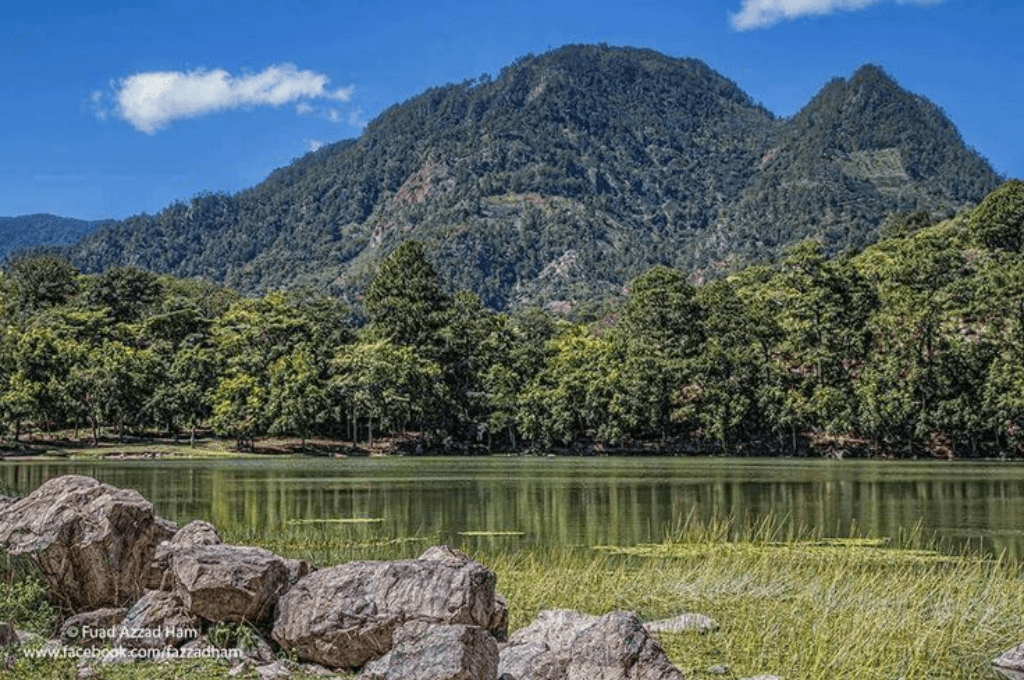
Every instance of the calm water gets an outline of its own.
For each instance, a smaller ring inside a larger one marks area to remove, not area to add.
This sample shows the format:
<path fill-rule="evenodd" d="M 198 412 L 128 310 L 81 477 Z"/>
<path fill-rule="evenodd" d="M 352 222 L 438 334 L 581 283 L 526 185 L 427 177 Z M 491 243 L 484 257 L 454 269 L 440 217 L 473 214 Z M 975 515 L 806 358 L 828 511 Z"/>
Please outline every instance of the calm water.
<path fill-rule="evenodd" d="M 384 538 L 424 535 L 467 547 L 481 541 L 506 544 L 623 545 L 659 540 L 692 513 L 701 519 L 725 514 L 756 519 L 769 513 L 793 526 L 821 529 L 826 535 L 897 536 L 916 525 L 956 546 L 966 543 L 1024 558 L 1024 464 L 985 462 L 965 463 L 679 458 L 491 458 L 280 459 L 185 461 L 41 461 L 0 463 L 0 487 L 24 495 L 51 477 L 70 473 L 90 475 L 116 486 L 135 488 L 155 504 L 157 514 L 182 523 L 201 518 L 223 526 L 243 522 L 270 533 L 294 521 L 320 520 L 328 530 Z"/>

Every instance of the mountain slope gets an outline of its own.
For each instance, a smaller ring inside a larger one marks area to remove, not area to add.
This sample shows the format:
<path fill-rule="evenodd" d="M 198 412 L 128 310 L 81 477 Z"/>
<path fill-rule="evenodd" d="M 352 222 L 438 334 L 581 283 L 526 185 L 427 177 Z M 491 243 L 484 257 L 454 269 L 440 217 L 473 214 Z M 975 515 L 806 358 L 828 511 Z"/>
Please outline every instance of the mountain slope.
<path fill-rule="evenodd" d="M 964 146 L 954 128 L 935 106 L 902 90 L 878 68 L 863 68 L 848 81 L 834 80 L 793 120 L 778 120 L 727 79 L 697 60 L 670 58 L 647 49 L 572 46 L 516 61 L 494 78 L 434 88 L 379 115 L 359 138 L 320 149 L 273 173 L 264 183 L 233 196 L 209 195 L 173 205 L 156 216 L 138 216 L 91 235 L 68 253 L 87 271 L 115 264 L 134 265 L 184 276 L 204 275 L 250 292 L 303 283 L 357 297 L 380 258 L 408 238 L 423 240 L 440 274 L 450 286 L 473 289 L 493 308 L 542 303 L 560 308 L 617 294 L 629 279 L 655 263 L 694 269 L 718 266 L 731 257 L 772 257 L 791 241 L 820 234 L 834 247 L 870 241 L 883 218 L 894 210 L 925 209 L 940 214 L 977 201 L 1000 181 L 985 161 Z"/>
<path fill-rule="evenodd" d="M 976 202 L 993 188 L 995 174 L 986 161 L 965 146 L 957 130 L 939 108 L 923 98 L 905 91 L 877 66 L 863 66 L 848 80 L 835 78 L 811 102 L 783 126 L 772 147 L 767 149 L 754 179 L 728 214 L 705 239 L 706 257 L 711 259 L 776 251 L 778 245 L 811 237 L 824 237 L 832 251 L 848 246 L 862 247 L 874 241 L 879 217 L 892 212 L 915 212 L 921 210 L 945 216 L 966 203 Z M 716 245 L 715 231 L 722 233 Z"/>
<path fill-rule="evenodd" d="M 103 221 L 88 221 L 62 217 L 49 214 L 33 214 L 14 217 L 0 217 L 0 262 L 11 253 L 21 250 L 74 243 L 104 223 Z"/>

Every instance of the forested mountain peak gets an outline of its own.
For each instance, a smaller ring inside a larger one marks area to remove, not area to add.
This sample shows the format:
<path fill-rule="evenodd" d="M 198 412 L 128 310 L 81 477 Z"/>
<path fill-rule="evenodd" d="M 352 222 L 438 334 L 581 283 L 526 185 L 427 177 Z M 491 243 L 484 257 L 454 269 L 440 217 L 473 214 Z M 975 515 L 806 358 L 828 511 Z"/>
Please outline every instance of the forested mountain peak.
<path fill-rule="evenodd" d="M 19 250 L 72 243 L 101 225 L 103 221 L 88 221 L 47 214 L 32 214 L 13 217 L 0 217 L 0 263 L 8 254 Z"/>
<path fill-rule="evenodd" d="M 204 276 L 252 292 L 305 283 L 357 300 L 382 258 L 408 239 L 420 240 L 442 279 L 454 287 L 471 289 L 495 309 L 536 304 L 562 309 L 620 294 L 626 282 L 655 263 L 687 270 L 720 268 L 724 263 L 776 256 L 786 243 L 818 235 L 833 249 L 869 242 L 885 216 L 896 210 L 946 213 L 978 200 L 1000 180 L 985 161 L 964 146 L 956 130 L 936 106 L 903 90 L 878 67 L 864 66 L 848 80 L 834 79 L 792 120 L 778 120 L 731 81 L 698 60 L 674 58 L 645 49 L 574 45 L 519 59 L 496 75 L 433 88 L 380 114 L 358 138 L 325 147 L 270 175 L 264 183 L 233 196 L 209 195 L 174 205 L 157 215 L 134 217 L 89 237 L 68 253 L 87 272 L 123 264 L 186 276 Z"/>

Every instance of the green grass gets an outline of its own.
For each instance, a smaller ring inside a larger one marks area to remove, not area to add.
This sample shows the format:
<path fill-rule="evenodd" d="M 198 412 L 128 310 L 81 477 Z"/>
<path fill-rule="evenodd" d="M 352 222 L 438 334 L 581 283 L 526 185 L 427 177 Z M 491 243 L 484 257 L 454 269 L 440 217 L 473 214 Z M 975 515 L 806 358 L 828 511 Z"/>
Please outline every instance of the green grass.
<path fill-rule="evenodd" d="M 712 633 L 663 634 L 660 639 L 667 652 L 689 679 L 738 678 L 771 673 L 792 680 L 840 679 L 973 680 L 1002 677 L 991 669 L 991 660 L 1024 639 L 1024 570 L 1021 565 L 976 554 L 956 554 L 912 531 L 897 541 L 863 537 L 837 539 L 791 529 L 788 523 L 769 518 L 753 524 L 727 520 L 705 523 L 689 520 L 659 543 L 628 547 L 496 549 L 480 548 L 471 555 L 497 572 L 499 589 L 509 600 L 511 629 L 527 626 L 542 609 L 569 608 L 599 614 L 618 609 L 635 611 L 645 621 L 691 612 L 708 614 L 722 625 Z M 415 556 L 434 541 L 429 538 L 395 540 L 382 537 L 354 540 L 351 533 L 293 526 L 266 546 L 280 554 L 308 559 L 316 564 L 334 564 L 354 559 L 392 559 Z M 710 673 L 713 666 L 728 666 L 726 675 Z M 228 531 L 225 538 L 259 540 Z"/>
<path fill-rule="evenodd" d="M 709 633 L 664 634 L 659 637 L 668 654 L 690 680 L 731 679 L 771 673 L 792 680 L 844 679 L 873 680 L 994 680 L 1001 677 L 991 669 L 990 660 L 1024 640 L 1024 569 L 1018 564 L 977 554 L 953 554 L 913 533 L 893 543 L 868 537 L 838 539 L 781 529 L 788 524 L 768 519 L 752 525 L 729 520 L 706 523 L 688 521 L 659 543 L 630 547 L 501 549 L 484 547 L 471 555 L 497 572 L 499 589 L 509 600 L 511 630 L 528 625 L 541 609 L 568 608 L 599 614 L 618 609 L 635 611 L 645 621 L 694 611 L 717 619 L 721 628 Z M 282 555 L 326 565 L 357 559 L 392 559 L 415 556 L 436 541 L 429 537 L 398 539 L 379 534 L 376 525 L 346 528 L 338 525 L 295 524 L 271 535 L 257 535 L 242 526 L 218 528 L 228 542 L 262 545 Z M 226 677 L 227 667 L 208 664 L 177 670 L 152 664 L 104 670 L 102 677 L 117 680 L 132 678 Z M 12 677 L 66 677 L 67 666 L 55 661 L 41 667 L 34 661 Z M 728 667 L 726 674 L 712 674 L 714 665 Z"/>

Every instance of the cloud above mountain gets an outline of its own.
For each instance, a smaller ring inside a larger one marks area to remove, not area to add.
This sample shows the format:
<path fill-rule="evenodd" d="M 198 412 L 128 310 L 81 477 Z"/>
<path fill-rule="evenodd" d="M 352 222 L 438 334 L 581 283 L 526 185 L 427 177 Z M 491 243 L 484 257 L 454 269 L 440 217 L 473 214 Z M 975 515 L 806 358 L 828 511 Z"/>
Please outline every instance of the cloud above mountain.
<path fill-rule="evenodd" d="M 860 10 L 889 0 L 744 0 L 742 7 L 737 13 L 730 15 L 730 21 L 735 30 L 744 31 L 770 27 L 779 23 L 807 16 L 826 15 L 841 11 Z M 922 5 L 935 4 L 943 0 L 895 0 L 900 4 L 913 4 Z"/>
<path fill-rule="evenodd" d="M 300 106 L 313 100 L 349 101 L 354 93 L 351 86 L 333 90 L 329 89 L 329 76 L 309 70 L 299 70 L 294 64 L 286 63 L 269 67 L 260 72 L 234 75 L 223 69 L 183 71 L 158 71 L 137 73 L 115 82 L 113 86 L 113 113 L 141 132 L 152 134 L 176 120 L 198 117 L 219 111 L 258 106 L 279 106 L 296 102 Z M 93 93 L 92 100 L 97 99 L 97 93 Z"/>

